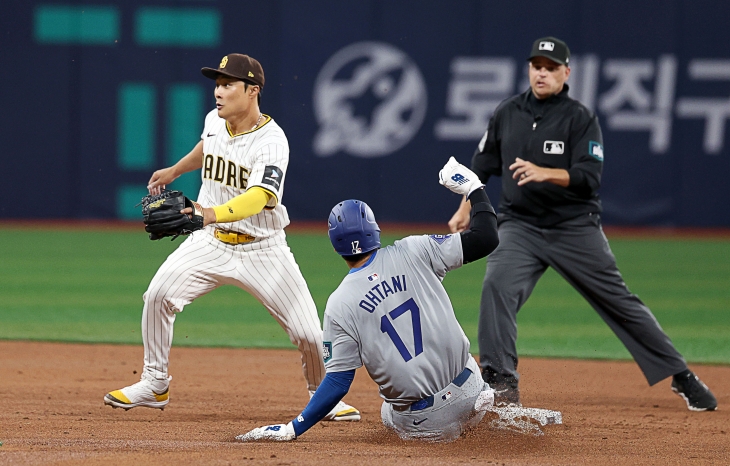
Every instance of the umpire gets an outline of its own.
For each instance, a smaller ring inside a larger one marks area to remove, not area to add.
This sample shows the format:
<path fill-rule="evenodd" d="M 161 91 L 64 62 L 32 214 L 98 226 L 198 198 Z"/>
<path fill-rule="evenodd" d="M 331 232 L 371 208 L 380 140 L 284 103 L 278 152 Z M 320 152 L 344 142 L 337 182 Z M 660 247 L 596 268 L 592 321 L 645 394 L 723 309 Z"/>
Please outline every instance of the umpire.
<path fill-rule="evenodd" d="M 651 386 L 672 375 L 672 391 L 683 397 L 691 411 L 715 410 L 717 402 L 710 390 L 690 370 L 647 306 L 629 290 L 623 280 L 601 226 L 599 189 L 604 156 L 601 130 L 596 115 L 568 95 L 570 53 L 566 43 L 553 37 L 535 40 L 528 60 L 530 89 L 504 101 L 498 106 L 472 159 L 472 169 L 486 185 L 490 176 L 502 176 L 502 186 L 499 218 L 499 247 L 490 255 L 482 293 L 478 337 L 482 376 L 495 390 L 495 403 L 519 403 L 516 342 L 517 332 L 516 315 L 547 268 L 552 267 L 584 297 L 621 340 L 640 367 Z M 469 206 L 466 200 L 448 223 L 452 231 L 461 231 L 469 225 Z"/>

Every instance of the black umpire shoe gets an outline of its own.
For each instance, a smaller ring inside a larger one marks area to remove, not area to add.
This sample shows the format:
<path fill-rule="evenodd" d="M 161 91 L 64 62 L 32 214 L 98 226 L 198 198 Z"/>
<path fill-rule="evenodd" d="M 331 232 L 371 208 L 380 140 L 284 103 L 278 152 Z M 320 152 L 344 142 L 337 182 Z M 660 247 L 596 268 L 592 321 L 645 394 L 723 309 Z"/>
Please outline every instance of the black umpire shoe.
<path fill-rule="evenodd" d="M 706 385 L 692 372 L 688 370 L 673 376 L 673 380 L 671 385 L 672 391 L 679 395 L 686 401 L 688 409 L 692 411 L 711 411 L 717 409 L 717 401 L 715 397 Z"/>
<path fill-rule="evenodd" d="M 485 369 L 482 373 L 482 377 L 487 384 L 494 390 L 494 402 L 495 406 L 521 405 L 518 381 L 515 377 L 498 374 L 489 369 Z"/>

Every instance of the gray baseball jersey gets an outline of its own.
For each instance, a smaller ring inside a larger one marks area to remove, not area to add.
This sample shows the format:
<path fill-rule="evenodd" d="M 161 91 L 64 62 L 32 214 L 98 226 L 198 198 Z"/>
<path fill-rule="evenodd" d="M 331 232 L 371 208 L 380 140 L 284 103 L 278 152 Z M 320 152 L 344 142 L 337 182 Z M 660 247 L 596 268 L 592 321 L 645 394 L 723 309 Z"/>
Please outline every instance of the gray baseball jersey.
<path fill-rule="evenodd" d="M 380 250 L 361 268 L 351 270 L 328 300 L 324 318 L 324 357 L 327 371 L 346 371 L 365 366 L 371 378 L 379 385 L 381 398 L 397 406 L 405 406 L 442 390 L 464 369 L 470 356 L 469 352 L 470 344 L 458 322 L 447 294 L 441 282 L 447 272 L 461 266 L 463 262 L 461 236 L 457 235 L 410 236 Z"/>

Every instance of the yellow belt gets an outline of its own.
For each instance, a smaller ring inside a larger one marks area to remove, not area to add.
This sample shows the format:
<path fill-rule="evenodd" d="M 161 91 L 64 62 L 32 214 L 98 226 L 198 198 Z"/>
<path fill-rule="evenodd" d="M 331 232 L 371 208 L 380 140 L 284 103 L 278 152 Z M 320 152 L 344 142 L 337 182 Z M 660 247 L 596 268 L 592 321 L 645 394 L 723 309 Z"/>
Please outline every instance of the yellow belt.
<path fill-rule="evenodd" d="M 214 235 L 217 239 L 225 243 L 230 244 L 237 244 L 248 243 L 253 241 L 257 238 L 248 234 L 234 232 L 216 229 Z"/>

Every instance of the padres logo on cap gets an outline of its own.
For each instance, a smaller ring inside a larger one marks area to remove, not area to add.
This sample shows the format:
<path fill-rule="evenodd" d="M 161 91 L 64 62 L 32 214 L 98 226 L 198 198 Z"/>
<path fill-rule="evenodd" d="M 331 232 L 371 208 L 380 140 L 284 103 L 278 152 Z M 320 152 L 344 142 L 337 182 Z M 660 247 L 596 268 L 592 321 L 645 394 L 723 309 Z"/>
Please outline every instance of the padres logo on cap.
<path fill-rule="evenodd" d="M 250 77 L 254 77 L 254 75 L 250 70 L 248 73 L 249 78 Z"/>
<path fill-rule="evenodd" d="M 221 69 L 225 68 L 228 62 L 228 56 L 224 56 L 220 63 L 219 68 Z"/>

